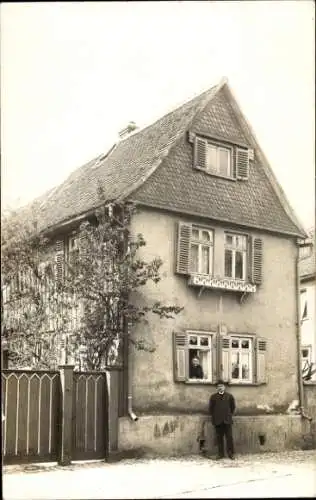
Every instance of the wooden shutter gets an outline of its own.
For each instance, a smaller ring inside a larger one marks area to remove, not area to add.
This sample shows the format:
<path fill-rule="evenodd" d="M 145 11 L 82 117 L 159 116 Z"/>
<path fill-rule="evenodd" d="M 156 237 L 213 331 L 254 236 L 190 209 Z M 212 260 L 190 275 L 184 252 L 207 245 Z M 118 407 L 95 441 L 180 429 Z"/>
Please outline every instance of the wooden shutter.
<path fill-rule="evenodd" d="M 212 359 L 212 382 L 215 383 L 217 379 L 218 367 L 218 350 L 217 348 L 218 344 L 218 340 L 216 335 L 214 333 L 214 336 L 212 338 L 212 353 L 211 351 Z"/>
<path fill-rule="evenodd" d="M 250 236 L 248 236 L 247 249 L 247 269 L 248 281 L 252 283 L 253 281 L 253 238 Z"/>
<path fill-rule="evenodd" d="M 64 276 L 64 240 L 57 240 L 55 246 L 55 276 L 57 281 L 62 281 Z"/>
<path fill-rule="evenodd" d="M 223 380 L 225 382 L 229 382 L 230 380 L 230 337 L 228 336 L 224 336 L 220 337 L 220 369 L 219 378 Z"/>
<path fill-rule="evenodd" d="M 258 336 L 255 340 L 255 367 L 256 383 L 261 384 L 266 383 L 266 357 L 267 343 L 266 339 Z"/>
<path fill-rule="evenodd" d="M 236 178 L 240 180 L 247 180 L 249 175 L 249 161 L 248 150 L 246 149 L 236 148 Z"/>
<path fill-rule="evenodd" d="M 191 225 L 179 222 L 178 225 L 178 238 L 177 245 L 176 268 L 176 272 L 179 274 L 183 274 L 188 275 L 190 270 L 190 247 L 191 233 L 192 229 Z"/>
<path fill-rule="evenodd" d="M 262 282 L 263 266 L 263 242 L 261 238 L 252 238 L 252 251 L 251 249 L 252 257 L 252 282 L 255 284 L 261 284 Z"/>
<path fill-rule="evenodd" d="M 198 137 L 197 136 L 195 140 L 194 153 L 194 166 L 197 168 L 206 169 L 207 163 L 206 159 L 207 151 L 207 141 L 204 139 Z"/>
<path fill-rule="evenodd" d="M 174 366 L 174 377 L 175 381 L 185 381 L 188 377 L 188 360 L 187 337 L 187 333 L 180 333 L 174 332 L 173 335 L 174 358 L 173 362 Z"/>

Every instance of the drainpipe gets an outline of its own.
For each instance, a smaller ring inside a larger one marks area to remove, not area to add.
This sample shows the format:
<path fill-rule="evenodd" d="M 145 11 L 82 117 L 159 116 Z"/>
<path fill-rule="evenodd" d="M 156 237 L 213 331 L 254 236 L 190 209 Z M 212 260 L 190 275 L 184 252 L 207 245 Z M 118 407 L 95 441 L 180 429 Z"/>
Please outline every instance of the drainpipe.
<path fill-rule="evenodd" d="M 128 342 L 128 405 L 127 412 L 128 410 L 128 415 L 131 419 L 134 422 L 138 420 L 138 416 L 134 413 L 133 408 L 133 403 L 132 405 L 133 400 L 132 393 L 132 379 L 133 381 L 132 375 L 133 377 L 132 368 L 132 356 L 130 344 L 129 339 Z"/>
<path fill-rule="evenodd" d="M 128 365 L 128 409 L 127 407 L 128 414 L 132 421 L 138 421 L 138 417 L 135 413 L 134 414 L 132 400 L 133 402 L 132 391 L 132 382 L 133 378 L 132 367 L 132 359 L 131 344 L 129 341 L 129 334 L 130 326 L 129 323 L 127 327 L 128 333 L 127 338 L 128 346 L 127 351 L 128 349 L 128 361 L 127 359 Z"/>
<path fill-rule="evenodd" d="M 311 417 L 305 413 L 304 402 L 304 395 L 303 376 L 301 366 L 301 318 L 300 295 L 300 280 L 299 263 L 300 261 L 299 256 L 299 252 L 300 248 L 306 246 L 310 246 L 310 243 L 301 243 L 297 240 L 296 272 L 296 315 L 297 319 L 296 323 L 297 353 L 298 384 L 299 410 L 301 417 L 307 420 L 312 421 L 312 417 Z"/>

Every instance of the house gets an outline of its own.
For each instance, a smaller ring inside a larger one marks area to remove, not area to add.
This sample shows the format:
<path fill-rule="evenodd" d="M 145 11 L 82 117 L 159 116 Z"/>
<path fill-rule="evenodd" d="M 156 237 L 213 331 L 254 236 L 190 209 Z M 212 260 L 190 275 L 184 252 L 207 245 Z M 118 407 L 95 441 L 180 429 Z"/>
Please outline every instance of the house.
<path fill-rule="evenodd" d="M 72 243 L 72 230 L 94 210 L 98 203 L 97 187 L 101 184 L 109 204 L 124 200 L 136 201 L 139 210 L 131 222 L 131 232 L 143 233 L 147 244 L 143 249 L 145 258 L 161 257 L 164 263 L 162 268 L 163 280 L 156 286 L 147 284 L 139 298 L 144 301 L 157 299 L 183 307 L 184 311 L 173 320 L 153 320 L 146 326 L 148 338 L 157 346 L 153 353 L 138 351 L 130 346 L 125 359 L 125 377 L 122 389 L 126 407 L 119 420 L 118 445 L 120 449 L 146 448 L 163 453 L 198 451 L 201 427 L 206 417 L 208 399 L 219 376 L 227 382 L 237 402 L 235 433 L 237 451 L 277 450 L 299 446 L 302 434 L 303 416 L 289 412 L 294 400 L 302 407 L 301 368 L 298 364 L 297 303 L 299 293 L 296 280 L 296 264 L 299 250 L 298 242 L 307 236 L 289 204 L 250 126 L 242 112 L 227 81 L 222 81 L 142 130 L 132 132 L 109 151 L 73 172 L 65 182 L 36 202 L 41 214 L 42 227 L 54 234 L 64 243 L 57 251 L 67 254 Z M 190 378 L 190 364 L 193 357 L 199 355 L 204 375 L 200 380 Z M 212 431 L 208 421 L 205 427 L 207 446 L 212 449 Z"/>
<path fill-rule="evenodd" d="M 302 348 L 301 352 L 302 358 L 302 365 L 304 372 L 307 376 L 308 367 L 311 367 L 311 371 L 315 371 L 311 376 L 311 380 L 316 380 L 316 342 L 315 317 L 315 305 L 316 295 L 315 296 L 316 283 L 315 243 L 311 253 L 309 249 L 301 251 L 300 270 L 300 298 L 301 320 L 301 336 Z M 309 235 L 312 241 L 315 242 L 315 230 L 309 231 Z"/>

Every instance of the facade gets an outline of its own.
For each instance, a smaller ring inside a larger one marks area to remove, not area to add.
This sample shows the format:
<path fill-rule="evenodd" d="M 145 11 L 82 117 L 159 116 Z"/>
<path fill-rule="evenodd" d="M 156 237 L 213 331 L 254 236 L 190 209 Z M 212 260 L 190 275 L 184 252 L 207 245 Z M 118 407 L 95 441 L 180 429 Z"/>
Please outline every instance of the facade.
<path fill-rule="evenodd" d="M 299 446 L 302 431 L 300 415 L 290 415 L 290 409 L 299 399 L 300 369 L 297 365 L 298 354 L 297 331 L 297 303 L 299 291 L 296 284 L 297 241 L 306 238 L 306 233 L 297 220 L 227 82 L 222 82 L 163 117 L 152 125 L 123 139 L 105 155 L 100 156 L 74 172 L 62 185 L 52 190 L 32 206 L 40 210 L 43 228 L 55 233 L 63 244 L 58 251 L 66 254 L 71 243 L 71 231 L 98 205 L 97 187 L 100 182 L 109 203 L 126 200 L 135 201 L 139 209 L 131 224 L 132 233 L 143 233 L 146 243 L 142 250 L 146 259 L 159 257 L 163 260 L 162 279 L 158 285 L 146 285 L 133 299 L 147 302 L 158 300 L 185 308 L 174 320 L 153 319 L 141 330 L 155 346 L 155 352 L 136 351 L 131 345 L 125 361 L 124 395 L 128 412 L 119 419 L 119 448 L 146 448 L 163 453 L 198 451 L 198 438 L 207 410 L 208 399 L 218 378 L 224 378 L 237 401 L 236 432 L 237 450 L 276 449 Z M 193 379 L 190 370 L 192 358 L 198 356 L 203 370 L 203 378 Z M 211 429 L 206 425 L 208 447 L 212 447 Z"/>

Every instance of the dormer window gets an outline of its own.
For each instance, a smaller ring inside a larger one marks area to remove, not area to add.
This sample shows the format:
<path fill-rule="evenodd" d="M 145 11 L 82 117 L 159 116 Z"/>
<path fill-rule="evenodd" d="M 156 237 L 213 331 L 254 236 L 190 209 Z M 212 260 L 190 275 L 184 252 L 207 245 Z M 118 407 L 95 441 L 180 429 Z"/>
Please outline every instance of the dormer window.
<path fill-rule="evenodd" d="M 249 152 L 248 148 L 226 143 L 214 139 L 197 136 L 196 135 L 192 141 L 194 144 L 194 167 L 208 174 L 234 180 L 247 180 L 249 173 Z"/>

